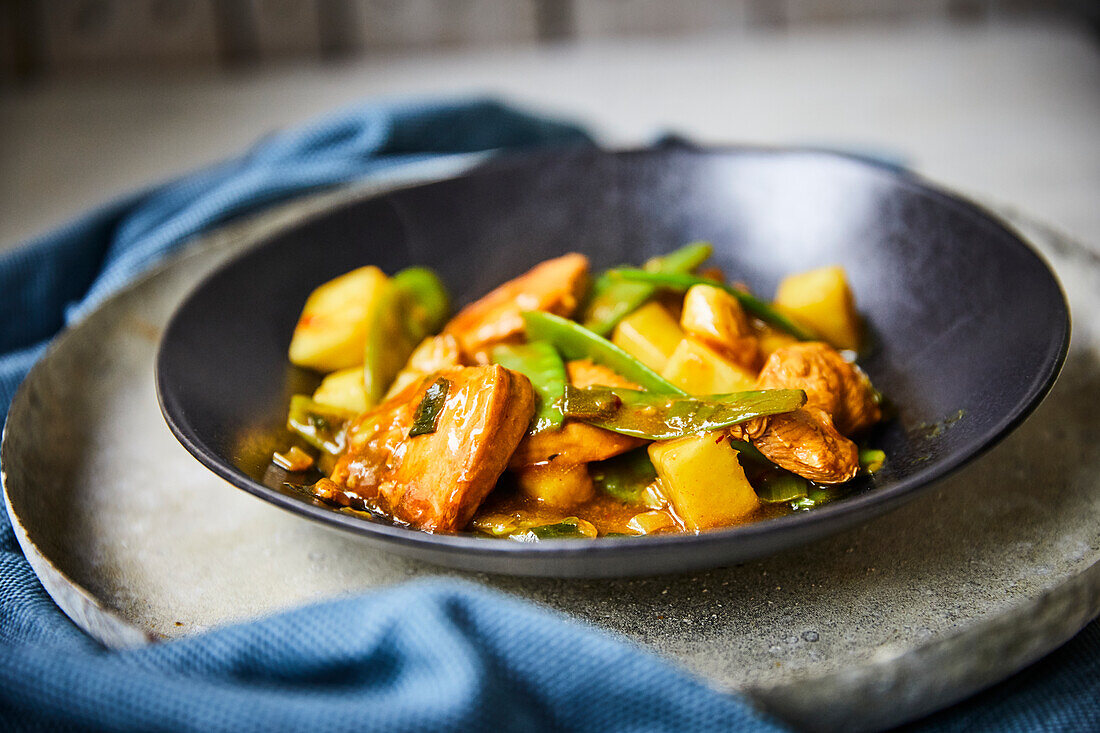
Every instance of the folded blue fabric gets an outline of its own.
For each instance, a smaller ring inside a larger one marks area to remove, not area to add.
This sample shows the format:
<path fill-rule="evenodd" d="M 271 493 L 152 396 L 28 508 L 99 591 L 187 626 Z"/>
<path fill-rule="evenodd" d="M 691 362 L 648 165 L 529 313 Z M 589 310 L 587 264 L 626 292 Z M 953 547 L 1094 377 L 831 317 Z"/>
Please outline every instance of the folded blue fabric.
<path fill-rule="evenodd" d="M 20 551 L 6 514 L 0 514 L 0 728 L 35 730 L 474 730 L 772 730 L 778 727 L 736 697 L 716 691 L 624 641 L 481 588 L 458 582 L 415 583 L 360 597 L 336 601 L 180 640 L 122 652 L 106 650 L 69 623 L 46 595 Z M 188 238 L 233 217 L 307 191 L 360 179 L 403 164 L 448 154 L 589 141 L 579 127 L 530 116 L 489 100 L 448 102 L 407 102 L 364 105 L 297 131 L 274 135 L 240 158 L 124 198 L 0 258 L 0 422 L 19 383 L 54 334 Z M 987 694 L 982 705 L 969 704 L 938 717 L 931 726 L 946 729 L 1100 729 L 1100 628 L 1095 624 L 1069 649 Z"/>
<path fill-rule="evenodd" d="M 301 610 L 175 642 L 124 652 L 107 651 L 73 626 L 49 600 L 19 549 L 6 513 L 0 517 L 0 728 L 123 730 L 507 730 L 767 730 L 772 726 L 738 699 L 717 692 L 629 644 L 519 602 L 461 583 L 421 583 Z M 274 135 L 240 158 L 124 198 L 0 258 L 0 419 L 4 416 L 17 385 L 54 334 L 188 238 L 228 219 L 303 192 L 356 180 L 411 162 L 456 153 L 591 142 L 579 127 L 531 116 L 489 100 L 448 102 L 400 102 L 359 106 L 300 130 Z"/>

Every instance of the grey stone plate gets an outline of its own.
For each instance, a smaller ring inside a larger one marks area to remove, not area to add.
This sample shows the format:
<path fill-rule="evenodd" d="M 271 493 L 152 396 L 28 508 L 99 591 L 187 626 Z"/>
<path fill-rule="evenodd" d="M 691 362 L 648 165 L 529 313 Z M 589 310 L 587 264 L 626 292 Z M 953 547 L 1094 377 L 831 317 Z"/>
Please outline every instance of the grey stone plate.
<path fill-rule="evenodd" d="M 684 666 L 720 688 L 740 690 L 783 719 L 809 729 L 873 729 L 903 722 L 956 701 L 1007 676 L 1067 640 L 1100 610 L 1100 420 L 1100 257 L 1043 229 L 1010 217 L 1059 274 L 1076 318 L 1073 343 L 1059 383 L 1031 418 L 995 449 L 899 510 L 850 531 L 759 561 L 690 575 L 626 580 L 569 580 L 509 578 L 449 571 L 368 548 L 353 536 L 320 526 L 232 488 L 202 467 L 172 437 L 159 414 L 153 383 L 153 361 L 161 327 L 182 297 L 217 264 L 282 227 L 361 192 L 343 192 L 295 204 L 214 234 L 108 302 L 58 341 L 24 383 L 9 413 L 2 449 L 4 494 L 21 544 L 48 592 L 77 624 L 111 647 L 191 634 L 309 602 L 420 577 L 460 577 L 519 596 L 624 636 Z"/>

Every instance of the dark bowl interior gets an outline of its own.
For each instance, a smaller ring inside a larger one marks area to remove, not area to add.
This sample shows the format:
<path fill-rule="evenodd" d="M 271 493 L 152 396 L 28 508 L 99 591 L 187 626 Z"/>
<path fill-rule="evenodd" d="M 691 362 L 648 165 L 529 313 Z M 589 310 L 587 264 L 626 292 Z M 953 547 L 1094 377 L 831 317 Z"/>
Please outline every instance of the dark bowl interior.
<path fill-rule="evenodd" d="M 741 149 L 710 151 L 667 149 L 614 153 L 585 149 L 498 159 L 456 179 L 411 188 L 337 207 L 277 235 L 218 270 L 193 292 L 174 315 L 164 335 L 157 361 L 157 389 L 168 424 L 186 448 L 213 471 L 244 490 L 305 516 L 357 533 L 381 548 L 450 566 L 501 573 L 556 576 L 612 576 L 665 573 L 726 564 L 809 541 L 884 512 L 990 447 L 1020 422 L 1048 391 L 1065 356 L 1070 324 L 1063 294 L 1047 266 L 1019 239 L 983 210 L 907 176 L 843 156 L 812 151 Z M 845 266 L 861 309 L 874 329 L 875 346 L 862 364 L 899 412 L 874 438 L 889 456 L 885 469 L 843 499 L 818 509 L 731 529 L 690 535 L 547 542 L 534 545 L 413 531 L 332 510 L 284 487 L 269 466 L 270 451 L 277 446 L 289 394 L 312 389 L 317 377 L 288 365 L 285 349 L 307 293 L 323 281 L 367 263 L 391 272 L 416 263 L 439 271 L 461 305 L 542 260 L 571 250 L 588 254 L 595 268 L 640 261 L 696 239 L 714 242 L 716 265 L 768 296 L 786 273 L 834 263 Z"/>

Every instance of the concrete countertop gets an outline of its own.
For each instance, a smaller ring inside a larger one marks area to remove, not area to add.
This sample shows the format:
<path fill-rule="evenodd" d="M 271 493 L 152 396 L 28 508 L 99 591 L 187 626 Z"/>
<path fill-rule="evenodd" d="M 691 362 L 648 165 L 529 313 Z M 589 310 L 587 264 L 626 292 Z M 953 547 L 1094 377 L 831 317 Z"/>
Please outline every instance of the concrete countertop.
<path fill-rule="evenodd" d="M 441 52 L 361 60 L 337 66 L 291 65 L 244 73 L 180 72 L 169 78 L 52 81 L 26 90 L 7 90 L 0 105 L 0 250 L 11 246 L 113 196 L 233 154 L 267 131 L 306 120 L 333 108 L 375 95 L 486 92 L 499 94 L 530 107 L 587 121 L 606 144 L 644 144 L 661 131 L 674 130 L 706 143 L 750 142 L 828 145 L 901 156 L 925 176 L 969 195 L 1025 211 L 1100 249 L 1100 47 L 1083 27 L 1035 23 L 1026 25 L 853 27 L 669 39 L 599 40 L 559 46 L 533 46 Z"/>

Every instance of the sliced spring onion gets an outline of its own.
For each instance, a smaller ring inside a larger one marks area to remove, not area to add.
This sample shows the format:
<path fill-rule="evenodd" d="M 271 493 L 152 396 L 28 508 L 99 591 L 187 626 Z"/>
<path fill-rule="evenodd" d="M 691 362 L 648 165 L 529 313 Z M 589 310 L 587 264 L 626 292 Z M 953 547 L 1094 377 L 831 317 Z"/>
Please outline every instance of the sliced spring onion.
<path fill-rule="evenodd" d="M 314 402 L 308 395 L 294 395 L 291 399 L 288 413 L 287 426 L 289 430 L 297 434 L 309 444 L 333 456 L 339 455 L 343 451 L 345 439 L 344 435 L 345 427 L 356 416 L 352 412 Z"/>
<path fill-rule="evenodd" d="M 583 539 L 597 536 L 597 531 L 591 523 L 576 517 L 568 517 L 557 523 L 537 526 L 533 526 L 518 530 L 506 535 L 509 539 L 522 542 L 537 542 L 558 539 Z"/>
<path fill-rule="evenodd" d="M 873 474 L 882 468 L 886 460 L 886 455 L 884 451 L 878 449 L 864 448 L 859 449 L 859 461 L 862 473 Z"/>
<path fill-rule="evenodd" d="M 759 475 L 753 485 L 757 495 L 760 500 L 767 503 L 785 503 L 806 498 L 808 494 L 810 484 L 808 480 L 791 472 L 779 470 L 780 471 L 766 471 Z"/>
<path fill-rule="evenodd" d="M 413 421 L 409 433 L 409 437 L 433 433 L 436 432 L 439 415 L 442 411 L 451 385 L 450 381 L 442 376 L 433 381 L 426 391 L 414 414 Z"/>

